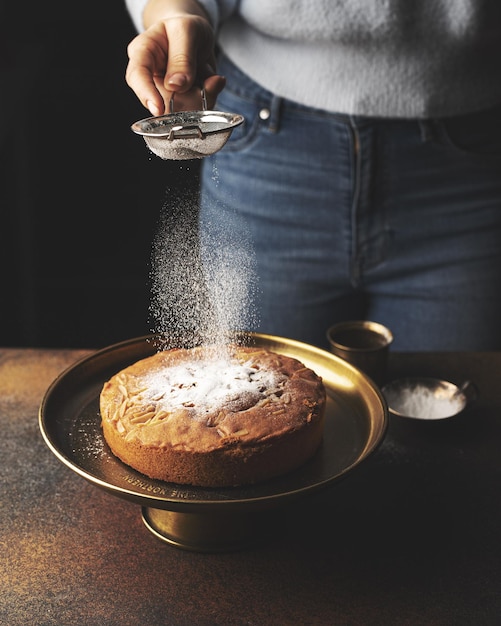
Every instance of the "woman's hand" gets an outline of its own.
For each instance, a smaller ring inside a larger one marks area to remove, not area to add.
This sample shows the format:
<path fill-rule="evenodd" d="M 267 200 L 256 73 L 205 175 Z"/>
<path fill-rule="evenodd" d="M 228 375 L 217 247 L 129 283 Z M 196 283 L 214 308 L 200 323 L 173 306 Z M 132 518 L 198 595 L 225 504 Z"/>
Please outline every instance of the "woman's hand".
<path fill-rule="evenodd" d="M 166 113 L 173 92 L 175 92 L 175 110 L 198 110 L 202 109 L 200 90 L 203 85 L 206 91 L 208 109 L 213 108 L 217 96 L 224 87 L 226 79 L 215 74 L 214 37 L 213 29 L 202 8 L 195 2 L 173 2 L 166 0 L 151 0 L 145 10 L 143 18 L 147 29 L 132 40 L 128 47 L 129 61 L 126 72 L 126 80 L 141 102 L 154 117 Z"/>

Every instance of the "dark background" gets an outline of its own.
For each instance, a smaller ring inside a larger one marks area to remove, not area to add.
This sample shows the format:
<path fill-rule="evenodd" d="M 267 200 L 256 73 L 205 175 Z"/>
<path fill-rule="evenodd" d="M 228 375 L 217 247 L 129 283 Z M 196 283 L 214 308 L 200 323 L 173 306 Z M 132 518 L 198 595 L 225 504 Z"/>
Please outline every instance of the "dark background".
<path fill-rule="evenodd" d="M 75 5 L 59 0 L 49 3 L 0 4 L 0 212 L 0 346 L 96 348 L 150 332 L 151 324 L 149 313 L 151 253 L 160 213 L 187 193 L 196 194 L 198 179 L 198 162 L 166 162 L 150 154 L 141 138 L 130 132 L 131 122 L 149 115 L 123 80 L 127 61 L 126 46 L 136 33 L 122 0 L 89 0 Z"/>

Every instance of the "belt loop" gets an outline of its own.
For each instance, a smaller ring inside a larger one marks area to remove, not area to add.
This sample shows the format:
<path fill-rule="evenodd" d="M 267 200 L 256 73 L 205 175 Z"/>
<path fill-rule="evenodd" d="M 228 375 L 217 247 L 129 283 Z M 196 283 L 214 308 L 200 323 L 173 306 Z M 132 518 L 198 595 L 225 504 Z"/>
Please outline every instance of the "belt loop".
<path fill-rule="evenodd" d="M 420 132 L 421 139 L 423 143 L 425 143 L 431 140 L 435 137 L 435 129 L 434 125 L 433 120 L 422 119 L 424 120 L 418 120 L 418 124 Z"/>
<path fill-rule="evenodd" d="M 269 128 L 270 132 L 277 133 L 279 130 L 281 113 L 283 98 L 277 96 L 273 96 L 271 102 L 270 109 Z"/>

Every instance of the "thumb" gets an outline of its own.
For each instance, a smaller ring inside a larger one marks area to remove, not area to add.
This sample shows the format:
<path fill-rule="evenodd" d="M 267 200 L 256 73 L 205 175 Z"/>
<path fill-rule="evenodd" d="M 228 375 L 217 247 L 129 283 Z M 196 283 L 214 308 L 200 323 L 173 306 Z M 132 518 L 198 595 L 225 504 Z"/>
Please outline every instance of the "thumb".
<path fill-rule="evenodd" d="M 193 85 L 196 74 L 196 68 L 187 56 L 179 54 L 175 56 L 169 55 L 169 59 L 165 81 L 166 88 L 173 91 L 183 92 L 187 90 Z"/>
<path fill-rule="evenodd" d="M 182 93 L 190 89 L 193 85 L 197 77 L 197 49 L 200 44 L 197 41 L 197 31 L 181 20 L 174 19 L 169 21 L 167 25 L 168 31 L 168 58 L 166 72 L 164 79 L 165 88 L 170 91 L 176 91 Z"/>

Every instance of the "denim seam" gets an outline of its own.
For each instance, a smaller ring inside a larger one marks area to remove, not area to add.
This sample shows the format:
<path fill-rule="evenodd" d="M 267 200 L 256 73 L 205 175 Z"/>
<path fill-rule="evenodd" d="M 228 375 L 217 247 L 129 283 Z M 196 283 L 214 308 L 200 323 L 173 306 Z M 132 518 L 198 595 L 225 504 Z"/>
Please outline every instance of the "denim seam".
<path fill-rule="evenodd" d="M 271 101 L 270 110 L 270 116 L 268 124 L 268 130 L 273 133 L 279 132 L 280 126 L 280 122 L 282 110 L 282 105 L 283 101 L 282 97 L 274 96 Z"/>
<path fill-rule="evenodd" d="M 359 257 L 358 242 L 358 229 L 357 225 L 358 219 L 358 214 L 361 186 L 361 149 L 359 133 L 355 121 L 350 116 L 349 121 L 350 134 L 349 132 L 350 149 L 352 154 L 352 170 L 354 175 L 353 196 L 351 206 L 351 243 L 350 266 L 350 280 L 353 287 L 357 288 L 359 285 L 361 273 L 360 265 L 361 261 Z"/>

